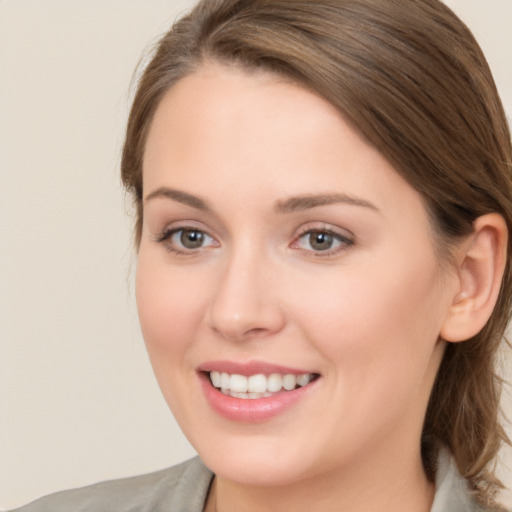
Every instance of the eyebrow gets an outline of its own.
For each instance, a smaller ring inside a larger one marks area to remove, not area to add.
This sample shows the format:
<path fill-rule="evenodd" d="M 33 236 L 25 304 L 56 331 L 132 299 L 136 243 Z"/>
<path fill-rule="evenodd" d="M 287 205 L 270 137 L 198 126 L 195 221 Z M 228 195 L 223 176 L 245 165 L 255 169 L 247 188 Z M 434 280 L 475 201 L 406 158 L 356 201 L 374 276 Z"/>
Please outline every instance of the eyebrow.
<path fill-rule="evenodd" d="M 146 202 L 156 198 L 167 198 L 199 210 L 204 211 L 211 211 L 211 209 L 205 200 L 186 192 L 166 187 L 160 187 L 146 196 L 145 201 Z"/>
<path fill-rule="evenodd" d="M 292 197 L 283 201 L 276 202 L 275 209 L 280 213 L 291 213 L 299 211 L 304 211 L 316 207 L 341 203 L 356 206 L 368 208 L 378 212 L 379 210 L 374 204 L 366 200 L 341 193 L 335 193 L 329 194 L 308 195 Z"/>
<path fill-rule="evenodd" d="M 331 194 L 323 194 L 296 196 L 276 202 L 274 208 L 278 213 L 291 213 L 299 211 L 303 211 L 321 206 L 336 204 L 345 204 L 368 208 L 375 211 L 379 211 L 375 205 L 366 200 L 341 193 L 335 193 Z M 210 207 L 204 199 L 186 192 L 166 187 L 160 187 L 146 196 L 145 201 L 146 202 L 156 198 L 164 198 L 173 200 L 196 209 L 203 211 L 211 211 Z"/>

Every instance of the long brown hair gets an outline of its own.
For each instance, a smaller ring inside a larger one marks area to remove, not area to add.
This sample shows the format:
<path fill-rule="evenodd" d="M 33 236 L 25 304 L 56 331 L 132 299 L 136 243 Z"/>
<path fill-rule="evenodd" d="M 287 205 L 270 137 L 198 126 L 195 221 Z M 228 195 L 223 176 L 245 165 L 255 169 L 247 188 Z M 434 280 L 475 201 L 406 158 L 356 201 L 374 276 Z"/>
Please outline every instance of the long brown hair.
<path fill-rule="evenodd" d="M 394 166 L 399 173 L 422 195 L 429 211 L 442 259 L 449 260 L 451 243 L 471 232 L 475 218 L 494 211 L 503 216 L 512 234 L 512 150 L 507 122 L 487 62 L 469 29 L 439 0 L 203 0 L 164 35 L 139 81 L 128 124 L 122 159 L 122 182 L 133 195 L 136 209 L 135 239 L 139 245 L 142 219 L 142 164 L 147 133 L 159 101 L 171 86 L 208 60 L 255 69 L 270 71 L 303 85 L 330 101 Z M 499 418 L 500 381 L 496 373 L 496 354 L 510 316 L 512 296 L 511 246 L 498 302 L 485 328 L 474 338 L 461 343 L 448 344 L 429 402 L 424 425 L 422 452 L 426 473 L 433 479 L 437 447 L 446 445 L 454 456 L 460 472 L 470 482 L 480 502 L 490 507 L 499 483 L 495 477 L 493 463 L 502 442 L 507 440 Z"/>

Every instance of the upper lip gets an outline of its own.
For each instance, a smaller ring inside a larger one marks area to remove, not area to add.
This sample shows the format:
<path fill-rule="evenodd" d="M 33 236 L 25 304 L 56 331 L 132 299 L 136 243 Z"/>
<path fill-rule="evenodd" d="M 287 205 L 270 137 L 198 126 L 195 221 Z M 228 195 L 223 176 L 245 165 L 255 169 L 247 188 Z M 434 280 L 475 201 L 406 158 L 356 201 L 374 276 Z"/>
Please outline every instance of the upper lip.
<path fill-rule="evenodd" d="M 198 371 L 205 372 L 213 372 L 211 371 L 224 372 L 230 374 L 237 374 L 247 376 L 258 374 L 262 374 L 269 375 L 273 373 L 298 375 L 316 373 L 306 369 L 294 368 L 282 365 L 261 361 L 238 362 L 225 360 L 218 360 L 216 361 L 210 361 L 203 363 L 198 367 Z"/>

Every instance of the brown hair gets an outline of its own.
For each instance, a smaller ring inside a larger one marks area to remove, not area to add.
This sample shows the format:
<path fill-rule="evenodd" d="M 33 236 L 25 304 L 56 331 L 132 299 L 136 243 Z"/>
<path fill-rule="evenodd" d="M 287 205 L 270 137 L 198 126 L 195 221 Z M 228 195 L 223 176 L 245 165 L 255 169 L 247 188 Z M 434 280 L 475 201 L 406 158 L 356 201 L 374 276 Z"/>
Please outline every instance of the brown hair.
<path fill-rule="evenodd" d="M 503 216 L 512 234 L 512 150 L 506 118 L 486 60 L 468 28 L 439 0 L 203 0 L 164 35 L 139 81 L 128 124 L 122 159 L 122 182 L 133 195 L 136 208 L 135 243 L 140 243 L 142 216 L 142 163 L 147 133 L 158 104 L 170 86 L 208 60 L 255 69 L 263 69 L 300 83 L 330 101 L 395 167 L 398 172 L 422 195 L 429 211 L 443 256 L 448 256 L 451 243 L 471 232 L 475 218 L 493 211 Z M 480 502 L 491 507 L 493 494 L 501 484 L 495 479 L 493 463 L 502 442 L 507 440 L 499 419 L 500 380 L 496 374 L 496 354 L 510 316 L 512 288 L 510 237 L 507 263 L 498 302 L 485 328 L 474 338 L 462 343 L 448 344 L 429 402 L 424 425 L 422 452 L 426 473 L 433 479 L 435 454 L 440 445 L 447 445 L 455 457 L 460 473 L 470 481 Z"/>

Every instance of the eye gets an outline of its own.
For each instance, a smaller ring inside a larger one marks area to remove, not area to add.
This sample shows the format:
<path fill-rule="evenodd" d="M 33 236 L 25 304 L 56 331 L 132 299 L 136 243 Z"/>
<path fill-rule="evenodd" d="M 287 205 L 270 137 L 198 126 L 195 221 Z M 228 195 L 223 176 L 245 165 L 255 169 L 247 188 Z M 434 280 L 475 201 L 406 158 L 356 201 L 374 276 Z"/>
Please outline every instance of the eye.
<path fill-rule="evenodd" d="M 343 250 L 355 243 L 349 238 L 333 231 L 324 229 L 309 229 L 301 234 L 292 246 L 301 249 L 318 253 L 323 253 L 326 255 L 336 253 Z"/>
<path fill-rule="evenodd" d="M 215 246 L 216 242 L 213 238 L 203 231 L 195 228 L 178 228 L 167 230 L 159 237 L 157 241 L 164 244 L 167 249 L 178 254 L 185 254 L 191 251 L 211 246 Z"/>
<path fill-rule="evenodd" d="M 184 247 L 188 249 L 195 249 L 203 246 L 209 237 L 205 233 L 198 230 L 181 229 L 173 234 L 171 239 L 174 243 L 178 243 Z"/>

